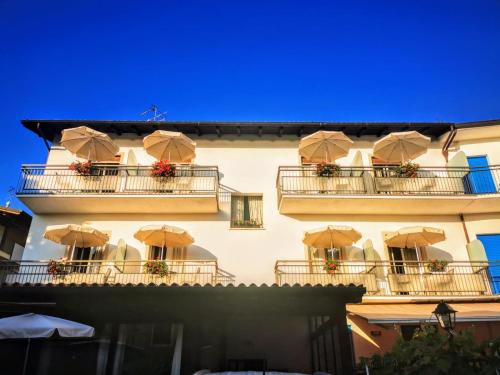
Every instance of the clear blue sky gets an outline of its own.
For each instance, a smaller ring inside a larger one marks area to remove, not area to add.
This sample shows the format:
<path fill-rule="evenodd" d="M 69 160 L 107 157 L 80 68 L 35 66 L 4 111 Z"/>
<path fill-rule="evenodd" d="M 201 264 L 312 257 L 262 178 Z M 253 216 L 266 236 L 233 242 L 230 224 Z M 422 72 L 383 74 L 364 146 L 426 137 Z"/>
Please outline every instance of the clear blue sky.
<path fill-rule="evenodd" d="M 434 121 L 468 121 L 500 117 L 500 0 L 403 1 L 259 0 L 98 1 L 0 0 L 0 123 L 3 133 L 2 141 L 0 204 L 7 200 L 9 186 L 16 186 L 21 163 L 43 163 L 46 156 L 42 141 L 21 127 L 19 120 L 23 118 L 119 119 L 140 119 L 139 113 L 155 102 L 173 120 L 231 120 Z"/>

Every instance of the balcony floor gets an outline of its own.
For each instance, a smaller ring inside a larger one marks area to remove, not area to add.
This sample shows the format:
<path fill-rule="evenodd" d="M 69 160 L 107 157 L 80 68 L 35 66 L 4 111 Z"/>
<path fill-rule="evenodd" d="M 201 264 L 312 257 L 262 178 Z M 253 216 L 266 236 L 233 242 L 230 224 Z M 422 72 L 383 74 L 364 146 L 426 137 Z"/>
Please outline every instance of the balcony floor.
<path fill-rule="evenodd" d="M 94 195 L 88 194 L 86 195 L 17 195 L 18 198 L 36 214 L 69 213 L 182 213 L 218 213 L 218 202 L 217 195 L 213 194 L 187 195 L 128 195 L 102 194 Z"/>
<path fill-rule="evenodd" d="M 478 196 L 474 195 L 460 196 L 444 195 L 440 196 L 390 195 L 351 195 L 319 194 L 311 195 L 283 194 L 279 203 L 279 211 L 283 214 L 388 214 L 411 215 L 419 214 L 426 215 L 446 215 L 500 212 L 500 194 L 495 194 Z"/>

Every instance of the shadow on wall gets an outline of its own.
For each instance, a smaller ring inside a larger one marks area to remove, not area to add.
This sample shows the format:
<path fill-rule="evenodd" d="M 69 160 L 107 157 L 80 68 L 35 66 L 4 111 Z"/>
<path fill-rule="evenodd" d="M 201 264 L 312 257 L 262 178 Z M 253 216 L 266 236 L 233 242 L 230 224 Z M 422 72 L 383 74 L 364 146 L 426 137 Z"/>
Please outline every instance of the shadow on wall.
<path fill-rule="evenodd" d="M 453 256 L 448 252 L 436 247 L 432 246 L 427 246 L 426 249 L 427 255 L 427 259 L 429 260 L 431 259 L 444 260 L 449 262 L 453 261 Z"/>
<path fill-rule="evenodd" d="M 206 249 L 200 246 L 196 245 L 192 245 L 187 248 L 186 255 L 186 260 L 208 260 L 213 261 L 217 260 L 217 257 L 212 253 Z"/>

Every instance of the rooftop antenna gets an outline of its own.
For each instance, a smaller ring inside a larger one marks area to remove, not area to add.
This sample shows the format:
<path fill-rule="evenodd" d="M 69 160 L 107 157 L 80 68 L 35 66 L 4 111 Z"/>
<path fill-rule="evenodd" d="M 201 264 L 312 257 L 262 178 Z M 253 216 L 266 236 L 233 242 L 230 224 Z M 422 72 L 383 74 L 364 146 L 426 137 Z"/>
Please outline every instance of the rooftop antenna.
<path fill-rule="evenodd" d="M 157 105 L 153 104 L 147 109 L 147 110 L 141 113 L 141 116 L 145 116 L 149 113 L 153 116 L 146 119 L 147 123 L 148 122 L 166 121 L 166 116 L 167 112 L 160 112 Z"/>
<path fill-rule="evenodd" d="M 11 200 L 15 193 L 15 189 L 16 190 L 13 186 L 9 186 L 9 187 L 7 191 L 7 199 L 5 203 L 5 207 L 9 208 L 11 204 Z"/>

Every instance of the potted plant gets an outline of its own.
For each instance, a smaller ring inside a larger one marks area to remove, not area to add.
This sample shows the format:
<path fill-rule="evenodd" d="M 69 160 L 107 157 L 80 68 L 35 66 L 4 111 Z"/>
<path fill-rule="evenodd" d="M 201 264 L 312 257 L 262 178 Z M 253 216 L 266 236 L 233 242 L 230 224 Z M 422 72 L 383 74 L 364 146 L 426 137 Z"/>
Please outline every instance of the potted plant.
<path fill-rule="evenodd" d="M 417 177 L 417 172 L 419 168 L 419 165 L 415 163 L 409 162 L 405 162 L 407 163 L 402 163 L 394 168 L 394 173 L 396 177 L 405 178 L 413 178 Z"/>
<path fill-rule="evenodd" d="M 153 177 L 157 178 L 161 180 L 167 180 L 170 178 L 175 177 L 176 173 L 176 166 L 168 161 L 166 160 L 161 160 L 152 164 L 151 175 Z"/>
<path fill-rule="evenodd" d="M 78 175 L 87 178 L 91 177 L 98 178 L 96 166 L 92 164 L 91 160 L 84 162 L 76 161 L 71 164 L 70 163 L 69 169 L 73 171 Z"/>
<path fill-rule="evenodd" d="M 162 260 L 157 259 L 153 260 L 149 260 L 145 263 L 144 268 L 144 273 L 151 275 L 161 277 L 159 278 L 164 277 L 168 275 L 169 271 L 167 263 Z"/>
<path fill-rule="evenodd" d="M 340 174 L 341 169 L 339 168 L 341 167 L 336 164 L 331 164 L 323 162 L 316 165 L 316 175 L 320 177 L 338 177 Z"/>
<path fill-rule="evenodd" d="M 337 271 L 338 271 L 340 266 L 340 262 L 338 260 L 334 260 L 330 259 L 328 260 L 326 260 L 323 269 L 329 274 L 333 274 Z"/>
<path fill-rule="evenodd" d="M 449 263 L 448 261 L 435 259 L 431 260 L 427 263 L 427 268 L 430 274 L 428 277 L 429 278 L 428 283 L 427 289 L 433 289 L 438 284 L 449 284 L 452 280 L 452 274 L 449 272 L 447 272 L 447 267 Z"/>
<path fill-rule="evenodd" d="M 445 272 L 448 265 L 448 262 L 444 260 L 433 259 L 435 260 L 430 260 L 427 265 L 429 272 L 437 273 L 435 272 Z"/>
<path fill-rule="evenodd" d="M 255 219 L 250 219 L 246 220 L 233 220 L 232 223 L 232 227 L 252 228 L 260 228 L 262 225 Z"/>
<path fill-rule="evenodd" d="M 67 275 L 68 271 L 66 268 L 66 261 L 63 259 L 59 260 L 49 260 L 48 264 L 47 265 L 47 273 L 53 277 L 54 278 L 59 277 L 57 276 L 62 276 Z"/>

